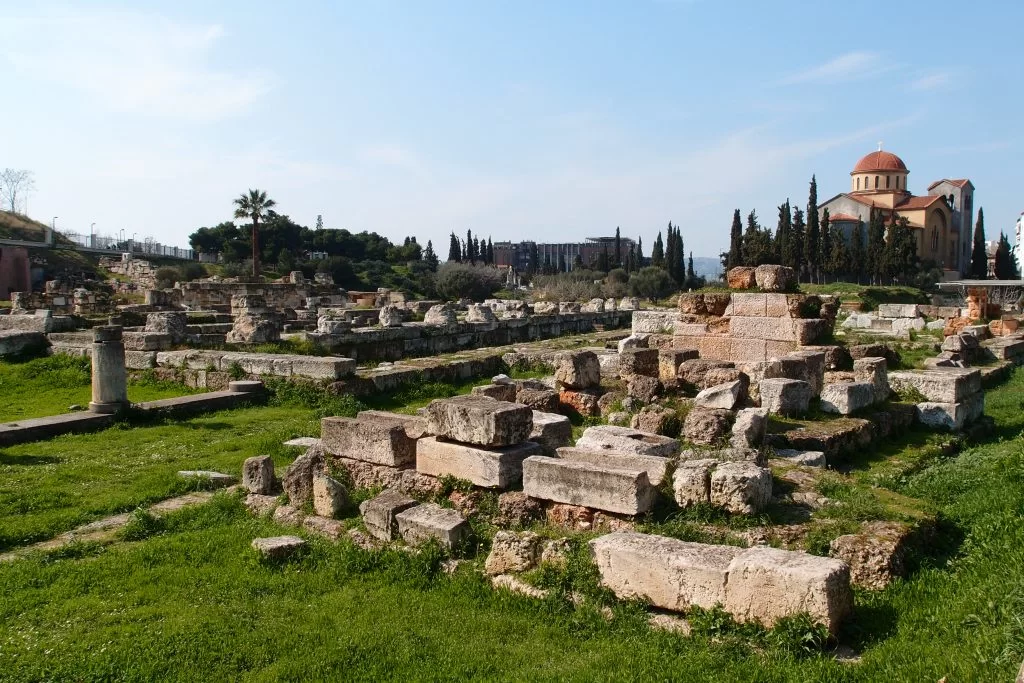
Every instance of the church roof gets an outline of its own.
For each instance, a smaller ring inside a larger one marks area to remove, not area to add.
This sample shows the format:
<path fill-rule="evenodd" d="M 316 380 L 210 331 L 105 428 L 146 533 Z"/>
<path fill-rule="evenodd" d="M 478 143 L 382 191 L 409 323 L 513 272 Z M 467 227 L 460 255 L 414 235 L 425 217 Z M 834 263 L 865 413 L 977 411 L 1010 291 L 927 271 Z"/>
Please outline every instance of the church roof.
<path fill-rule="evenodd" d="M 849 214 L 840 212 L 835 214 L 830 214 L 830 221 L 858 221 L 861 219 L 857 216 L 854 216 Z"/>
<path fill-rule="evenodd" d="M 879 150 L 870 153 L 861 158 L 854 167 L 852 174 L 864 172 L 883 171 L 908 171 L 905 163 L 896 155 L 890 152 Z"/>
<path fill-rule="evenodd" d="M 928 207 L 937 202 L 944 202 L 942 195 L 930 195 L 926 196 L 909 196 L 895 206 L 896 210 L 904 210 L 923 209 Z"/>
<path fill-rule="evenodd" d="M 942 179 L 936 181 L 929 185 L 927 189 L 930 191 L 944 182 L 949 183 L 957 187 L 962 188 L 968 185 L 974 186 L 969 179 Z"/>

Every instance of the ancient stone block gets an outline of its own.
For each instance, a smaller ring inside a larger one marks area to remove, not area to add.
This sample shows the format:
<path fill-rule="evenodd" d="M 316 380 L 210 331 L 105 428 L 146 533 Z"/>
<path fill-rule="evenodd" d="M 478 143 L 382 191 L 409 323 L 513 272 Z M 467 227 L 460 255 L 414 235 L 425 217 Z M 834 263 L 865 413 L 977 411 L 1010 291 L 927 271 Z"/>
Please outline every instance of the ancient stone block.
<path fill-rule="evenodd" d="M 984 412 L 984 394 L 980 392 L 966 398 L 964 401 L 955 403 L 943 402 L 921 402 L 916 405 L 917 418 L 920 423 L 928 427 L 958 431 L 965 425 L 980 417 Z"/>
<path fill-rule="evenodd" d="M 515 402 L 529 407 L 534 410 L 542 412 L 551 413 L 557 412 L 559 408 L 559 392 L 549 389 L 539 389 L 517 386 Z"/>
<path fill-rule="evenodd" d="M 802 379 L 810 384 L 814 395 L 820 395 L 822 389 L 824 385 L 824 376 L 826 361 L 826 354 L 819 350 L 803 349 L 788 353 L 786 357 L 798 359 L 803 363 L 804 367 L 803 376 L 795 378 Z"/>
<path fill-rule="evenodd" d="M 659 353 L 658 349 L 642 348 L 635 348 L 626 350 L 619 354 L 619 370 L 622 377 L 637 375 L 653 377 L 659 377 Z"/>
<path fill-rule="evenodd" d="M 967 369 L 949 368 L 941 370 L 921 371 L 906 371 L 892 372 L 888 374 L 889 385 L 895 390 L 912 389 L 924 396 L 929 402 L 952 403 L 962 402 L 972 395 L 981 391 L 981 373 L 976 369 Z"/>
<path fill-rule="evenodd" d="M 424 323 L 428 325 L 441 326 L 455 326 L 458 322 L 457 316 L 453 307 L 449 304 L 438 304 L 431 307 L 425 314 Z"/>
<path fill-rule="evenodd" d="M 726 277 L 729 289 L 752 289 L 757 286 L 756 279 L 756 269 L 753 267 L 739 266 L 733 268 L 728 271 Z"/>
<path fill-rule="evenodd" d="M 789 267 L 778 265 L 760 265 L 755 270 L 755 280 L 758 288 L 766 292 L 784 292 L 793 289 L 797 285 L 795 271 Z"/>
<path fill-rule="evenodd" d="M 464 443 L 495 447 L 509 446 L 525 441 L 532 430 L 532 410 L 527 406 L 470 395 L 463 395 L 445 399 L 436 399 L 427 406 L 428 430 L 433 434 Z"/>
<path fill-rule="evenodd" d="M 523 461 L 523 478 L 524 492 L 530 497 L 612 512 L 631 515 L 644 513 L 652 508 L 657 492 L 651 484 L 645 471 L 602 467 L 583 462 L 570 461 L 542 456 L 533 456 Z"/>
<path fill-rule="evenodd" d="M 734 293 L 731 298 L 731 303 L 730 316 L 766 317 L 766 307 L 767 295 L 763 293 Z"/>
<path fill-rule="evenodd" d="M 770 469 L 747 462 L 723 462 L 715 467 L 710 475 L 710 504 L 736 514 L 755 514 L 764 508 L 771 499 L 772 489 L 772 477 Z"/>
<path fill-rule="evenodd" d="M 590 390 L 576 390 L 564 389 L 558 393 L 559 408 L 575 412 L 583 416 L 598 416 L 600 413 L 600 396 L 596 391 Z"/>
<path fill-rule="evenodd" d="M 668 457 L 674 456 L 678 451 L 679 443 L 676 439 L 638 431 L 627 427 L 607 426 L 594 426 L 586 429 L 576 443 L 577 448 L 599 452 L 606 451 Z"/>
<path fill-rule="evenodd" d="M 579 390 L 589 389 L 599 387 L 600 383 L 600 363 L 595 353 L 591 351 L 576 351 L 558 353 L 554 360 L 555 370 L 554 375 L 558 387 Z"/>
<path fill-rule="evenodd" d="M 374 498 L 363 502 L 359 507 L 367 530 L 372 536 L 381 540 L 390 541 L 397 537 L 398 529 L 396 515 L 418 504 L 415 500 L 405 494 L 389 488 Z"/>
<path fill-rule="evenodd" d="M 409 437 L 403 424 L 395 422 L 390 424 L 360 418 L 328 417 L 321 420 L 321 438 L 324 449 L 331 454 L 362 461 L 393 467 L 409 467 L 415 462 L 416 440 Z"/>
<path fill-rule="evenodd" d="M 283 478 L 283 486 L 291 504 L 300 508 L 312 496 L 313 476 L 323 471 L 324 461 L 319 449 L 311 448 L 305 453 L 296 458 L 288 467 Z"/>
<path fill-rule="evenodd" d="M 865 382 L 845 382 L 826 385 L 821 393 L 820 406 L 822 411 L 844 415 L 849 415 L 857 411 L 870 406 L 875 402 L 875 390 L 871 383 Z"/>
<path fill-rule="evenodd" d="M 788 318 L 778 318 L 734 316 L 730 320 L 730 336 L 736 339 L 748 339 L 782 341 L 796 341 L 796 336 L 794 330 L 794 321 Z"/>
<path fill-rule="evenodd" d="M 623 427 L 627 424 L 632 428 L 644 432 L 669 436 L 679 433 L 681 425 L 676 411 L 656 404 L 644 407 L 629 419 L 628 414 L 625 420 L 617 425 Z M 618 424 L 611 419 L 610 413 L 608 419 L 609 424 Z"/>
<path fill-rule="evenodd" d="M 655 377 L 634 374 L 627 376 L 627 395 L 635 399 L 644 403 L 649 403 L 662 393 L 663 387 L 660 381 Z"/>
<path fill-rule="evenodd" d="M 798 465 L 810 467 L 826 467 L 827 463 L 825 453 L 821 451 L 790 449 L 785 449 L 775 448 L 773 457 L 785 460 Z"/>
<path fill-rule="evenodd" d="M 565 460 L 588 463 L 604 467 L 631 470 L 641 470 L 647 473 L 651 486 L 659 486 L 666 476 L 671 460 L 666 457 L 617 452 L 612 450 L 593 451 L 578 447 L 562 447 L 557 449 L 557 457 Z"/>
<path fill-rule="evenodd" d="M 886 318 L 917 318 L 919 315 L 919 306 L 916 304 L 898 304 L 884 303 L 879 305 L 877 311 L 880 316 Z"/>
<path fill-rule="evenodd" d="M 804 381 L 781 378 L 762 379 L 759 386 L 762 407 L 767 409 L 769 413 L 774 413 L 786 415 L 798 415 L 806 412 L 812 393 L 810 384 Z"/>
<path fill-rule="evenodd" d="M 830 555 L 847 563 L 850 567 L 851 583 L 864 588 L 876 590 L 883 589 L 898 577 L 904 576 L 906 568 L 904 562 L 905 545 L 910 532 L 908 525 L 892 522 L 868 522 L 859 533 L 839 536 L 830 543 Z"/>
<path fill-rule="evenodd" d="M 675 501 L 683 508 L 701 504 L 710 504 L 710 474 L 719 462 L 713 459 L 681 460 L 673 475 L 673 488 Z"/>
<path fill-rule="evenodd" d="M 417 439 L 427 434 L 427 419 L 421 415 L 413 415 L 374 410 L 367 410 L 358 412 L 356 417 L 363 423 L 377 424 L 383 426 L 401 426 L 405 431 L 407 436 L 411 439 Z"/>
<path fill-rule="evenodd" d="M 854 376 L 858 382 L 869 382 L 873 388 L 875 402 L 882 402 L 888 399 L 891 392 L 888 380 L 887 360 L 883 357 L 865 357 L 853 361 Z"/>
<path fill-rule="evenodd" d="M 251 493 L 264 495 L 273 493 L 275 485 L 274 476 L 274 464 L 272 458 L 266 455 L 247 458 L 243 464 L 242 483 L 246 490 Z"/>
<path fill-rule="evenodd" d="M 313 507 L 317 515 L 329 518 L 333 518 L 342 512 L 349 502 L 348 490 L 340 482 L 324 474 L 318 474 L 313 477 L 312 493 L 313 501 Z"/>
<path fill-rule="evenodd" d="M 705 376 L 711 371 L 717 369 L 734 369 L 734 364 L 728 361 L 697 359 L 686 359 L 678 366 L 677 377 L 683 386 L 692 390 L 700 390 L 716 384 L 738 378 L 738 370 L 736 377 L 727 378 L 721 377 L 722 382 L 707 383 Z M 715 379 L 720 379 L 717 375 Z"/>
<path fill-rule="evenodd" d="M 471 535 L 471 529 L 467 521 L 457 511 L 445 508 L 433 503 L 424 503 L 395 514 L 399 534 L 405 542 L 411 545 L 418 545 L 431 539 L 437 539 L 444 548 L 452 549 L 469 539 Z"/>
<path fill-rule="evenodd" d="M 306 541 L 299 537 L 295 536 L 277 536 L 279 537 L 260 538 L 254 539 L 251 544 L 253 548 L 261 558 L 269 560 L 279 560 L 284 559 L 294 554 L 306 544 Z"/>
<path fill-rule="evenodd" d="M 345 533 L 345 525 L 343 521 L 329 518 L 317 515 L 311 515 L 306 517 L 302 522 L 302 527 L 311 533 L 319 536 L 333 540 L 338 540 Z"/>
<path fill-rule="evenodd" d="M 698 393 L 695 399 L 695 406 L 706 408 L 719 408 L 733 411 L 745 398 L 746 390 L 741 381 L 737 380 L 706 388 Z"/>
<path fill-rule="evenodd" d="M 536 533 L 530 532 L 517 533 L 503 530 L 496 533 L 492 540 L 491 550 L 485 562 L 485 574 L 494 575 L 526 571 L 536 566 L 541 550 L 541 539 Z"/>
<path fill-rule="evenodd" d="M 683 435 L 686 440 L 694 444 L 710 445 L 722 440 L 729 431 L 734 416 L 729 410 L 694 407 L 686 416 L 683 426 Z"/>
<path fill-rule="evenodd" d="M 275 523 L 284 526 L 292 526 L 296 527 L 301 526 L 306 515 L 300 507 L 289 505 L 283 505 L 278 507 L 274 510 L 272 518 Z"/>
<path fill-rule="evenodd" d="M 658 350 L 658 376 L 663 384 L 676 382 L 679 365 L 688 359 L 694 359 L 698 357 L 698 352 L 694 349 L 663 348 Z"/>
<path fill-rule="evenodd" d="M 636 333 L 618 341 L 617 348 L 619 353 L 628 350 L 638 348 L 648 348 L 648 339 L 650 335 L 649 333 Z"/>
<path fill-rule="evenodd" d="M 466 321 L 473 323 L 495 323 L 497 320 L 490 306 L 474 304 L 470 304 L 467 308 L 467 312 Z"/>
<path fill-rule="evenodd" d="M 478 486 L 493 488 L 508 488 L 522 479 L 522 462 L 526 457 L 541 453 L 541 447 L 536 443 L 525 441 L 511 446 L 483 448 L 467 444 L 438 440 L 435 436 L 418 440 L 416 448 L 416 466 L 418 472 L 437 477 L 448 475 L 469 481 Z"/>
<path fill-rule="evenodd" d="M 517 393 L 515 384 L 489 384 L 485 385 L 472 387 L 471 394 L 476 395 L 485 396 L 497 400 L 509 402 L 516 402 L 516 395 Z"/>
<path fill-rule="evenodd" d="M 498 497 L 498 505 L 500 524 L 504 526 L 523 526 L 534 520 L 542 518 L 544 511 L 539 501 L 531 498 L 521 491 L 511 491 L 502 493 Z"/>
<path fill-rule="evenodd" d="M 759 448 L 764 440 L 767 424 L 767 410 L 763 408 L 749 408 L 738 411 L 733 425 L 730 440 L 730 445 L 737 448 Z"/>
<path fill-rule="evenodd" d="M 572 426 L 568 417 L 558 414 L 533 411 L 533 429 L 529 437 L 529 441 L 536 443 L 541 447 L 544 453 L 550 455 L 558 448 L 570 444 L 572 437 Z"/>
<path fill-rule="evenodd" d="M 228 487 L 236 482 L 235 477 L 219 472 L 208 470 L 188 470 L 177 472 L 177 476 L 182 479 L 203 481 L 209 485 L 218 488 Z"/>

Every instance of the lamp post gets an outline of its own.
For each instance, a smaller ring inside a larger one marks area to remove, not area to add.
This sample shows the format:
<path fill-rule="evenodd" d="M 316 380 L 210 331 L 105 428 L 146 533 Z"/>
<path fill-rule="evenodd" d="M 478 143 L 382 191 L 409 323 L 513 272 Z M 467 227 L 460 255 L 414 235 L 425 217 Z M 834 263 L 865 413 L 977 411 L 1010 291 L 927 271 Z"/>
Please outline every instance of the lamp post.
<path fill-rule="evenodd" d="M 94 231 L 95 221 L 90 226 L 90 233 L 89 248 L 95 248 L 94 237 Z"/>
<path fill-rule="evenodd" d="M 49 237 L 47 240 L 47 244 L 52 244 L 54 240 L 55 228 L 55 223 L 58 217 L 54 216 L 51 221 L 51 229 Z"/>
<path fill-rule="evenodd" d="M 133 234 L 131 244 L 131 249 L 133 253 L 135 250 L 135 241 L 137 233 L 133 231 Z"/>

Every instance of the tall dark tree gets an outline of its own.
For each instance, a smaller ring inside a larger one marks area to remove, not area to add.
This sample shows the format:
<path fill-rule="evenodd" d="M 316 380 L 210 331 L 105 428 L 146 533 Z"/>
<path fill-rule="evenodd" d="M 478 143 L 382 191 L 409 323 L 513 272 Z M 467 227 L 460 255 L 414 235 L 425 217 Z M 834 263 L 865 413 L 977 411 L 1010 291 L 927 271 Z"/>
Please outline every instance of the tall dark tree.
<path fill-rule="evenodd" d="M 488 237 L 487 242 L 487 246 L 486 263 L 490 265 L 494 265 L 494 254 L 493 245 L 490 237 Z"/>
<path fill-rule="evenodd" d="M 906 283 L 918 272 L 919 268 L 916 239 L 906 217 L 898 217 L 894 214 L 890 223 L 884 251 L 885 268 L 886 274 L 891 280 L 901 283 Z"/>
<path fill-rule="evenodd" d="M 423 253 L 423 260 L 431 271 L 436 272 L 439 266 L 439 259 L 433 249 L 432 242 L 428 240 L 427 245 Z"/>
<path fill-rule="evenodd" d="M 826 271 L 834 276 L 837 281 L 843 273 L 848 272 L 851 265 L 850 262 L 849 251 L 846 245 L 842 232 L 838 226 L 832 226 L 830 229 L 830 252 L 827 264 Z M 822 225 L 823 230 L 825 226 L 824 219 Z"/>
<path fill-rule="evenodd" d="M 820 241 L 818 263 L 823 282 L 827 282 L 827 275 L 834 272 L 831 267 L 832 246 L 831 242 L 832 238 L 831 223 L 829 209 L 825 208 L 822 213 L 822 217 L 820 227 Z"/>
<path fill-rule="evenodd" d="M 751 211 L 747 218 L 747 226 L 743 236 L 741 248 L 743 265 L 750 266 L 755 266 L 769 263 L 774 260 L 774 242 L 770 230 L 763 229 L 759 223 L 755 211 Z"/>
<path fill-rule="evenodd" d="M 971 269 L 970 274 L 973 279 L 986 279 L 988 271 L 988 262 L 985 243 L 984 221 L 983 208 L 979 208 L 977 220 L 973 236 L 973 244 L 971 260 Z"/>
<path fill-rule="evenodd" d="M 665 253 L 664 244 L 661 231 L 659 231 L 654 243 L 652 250 L 651 263 L 652 266 L 664 268 L 665 266 Z"/>
<path fill-rule="evenodd" d="M 460 243 L 458 238 L 453 231 L 450 236 L 450 244 L 448 258 L 448 262 L 462 262 L 462 253 Z"/>
<path fill-rule="evenodd" d="M 1007 236 L 1001 232 L 1000 237 L 995 255 L 995 278 L 1001 280 L 1017 280 L 1020 276 L 1017 262 L 1009 243 Z"/>
<path fill-rule="evenodd" d="M 637 271 L 637 258 L 636 254 L 637 248 L 637 244 L 630 244 L 628 252 L 626 267 L 627 274 Z"/>
<path fill-rule="evenodd" d="M 865 261 L 866 269 L 872 284 L 882 284 L 886 273 L 885 238 L 885 227 L 884 218 L 880 210 L 872 210 L 868 227 L 866 257 Z"/>
<path fill-rule="evenodd" d="M 739 209 L 735 208 L 730 233 L 730 246 L 726 260 L 726 270 L 743 264 L 742 247 L 743 231 L 740 213 Z"/>
<path fill-rule="evenodd" d="M 615 245 L 614 268 L 622 267 L 623 263 L 621 245 L 620 229 L 617 225 L 615 235 Z"/>
<path fill-rule="evenodd" d="M 564 253 L 560 253 L 558 260 L 558 268 L 559 272 L 567 272 L 567 265 L 565 255 Z"/>
<path fill-rule="evenodd" d="M 801 263 L 803 259 L 803 247 L 806 234 L 806 227 L 805 218 L 803 210 L 797 207 L 793 207 L 793 218 L 789 237 L 792 266 L 796 271 L 799 277 L 801 269 Z"/>
<path fill-rule="evenodd" d="M 817 192 L 816 179 L 813 174 L 810 184 L 809 197 L 807 207 L 807 228 L 804 243 L 804 263 L 808 273 L 808 281 L 816 281 L 818 273 L 820 246 L 820 229 L 817 202 Z"/>
<path fill-rule="evenodd" d="M 637 269 L 644 267 L 644 260 L 642 242 L 642 238 L 638 236 L 636 244 L 636 265 Z"/>
<path fill-rule="evenodd" d="M 252 274 L 254 277 L 258 277 L 260 271 L 259 258 L 259 224 L 266 219 L 271 209 L 276 206 L 276 202 L 268 197 L 266 192 L 258 189 L 250 189 L 247 193 L 241 195 L 233 200 L 235 206 L 234 217 L 251 219 Z"/>
<path fill-rule="evenodd" d="M 693 255 L 691 250 L 688 260 L 686 274 L 686 288 L 694 288 L 698 287 L 697 281 L 698 279 L 694 270 Z"/>
<path fill-rule="evenodd" d="M 775 238 L 776 246 L 779 253 L 779 261 L 781 265 L 793 267 L 788 260 L 790 255 L 791 233 L 792 228 L 790 207 L 788 201 L 778 207 L 778 217 Z"/>
<path fill-rule="evenodd" d="M 850 238 L 849 259 L 849 271 L 859 285 L 860 284 L 865 270 L 866 256 L 866 250 L 864 236 L 864 231 L 865 227 L 863 221 L 858 221 L 854 227 Z"/>

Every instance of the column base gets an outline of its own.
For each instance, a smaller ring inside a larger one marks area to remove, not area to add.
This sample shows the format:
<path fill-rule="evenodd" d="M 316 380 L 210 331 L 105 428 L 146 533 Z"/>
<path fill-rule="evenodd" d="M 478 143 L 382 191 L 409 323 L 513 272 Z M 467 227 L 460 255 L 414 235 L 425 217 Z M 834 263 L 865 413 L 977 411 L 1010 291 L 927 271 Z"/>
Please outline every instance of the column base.
<path fill-rule="evenodd" d="M 94 413 L 103 414 L 113 414 L 121 412 L 128 407 L 128 403 L 118 402 L 111 402 L 105 403 L 89 402 L 89 411 Z"/>

